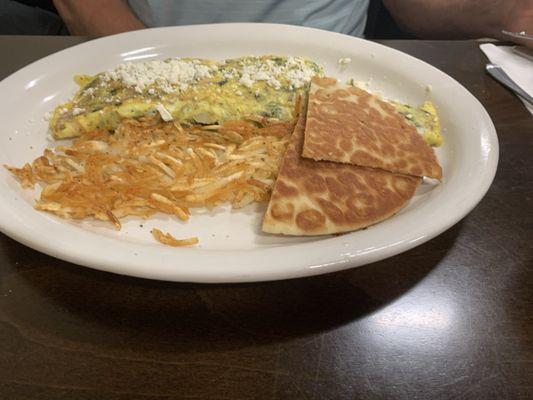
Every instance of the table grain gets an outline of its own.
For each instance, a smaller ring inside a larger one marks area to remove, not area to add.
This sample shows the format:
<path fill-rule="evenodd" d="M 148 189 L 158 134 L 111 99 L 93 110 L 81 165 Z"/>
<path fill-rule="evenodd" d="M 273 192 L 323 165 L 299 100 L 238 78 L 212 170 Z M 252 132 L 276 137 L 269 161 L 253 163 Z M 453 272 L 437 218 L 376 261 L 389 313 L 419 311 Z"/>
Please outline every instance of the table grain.
<path fill-rule="evenodd" d="M 125 277 L 84 268 L 46 256 L 0 234 L 0 399 L 463 399 L 533 399 L 533 272 L 533 119 L 514 96 L 484 73 L 485 60 L 476 42 L 386 41 L 382 43 L 413 55 L 448 73 L 474 94 L 487 109 L 497 129 L 500 143 L 500 162 L 496 178 L 485 198 L 467 217 L 440 236 L 408 252 L 371 265 L 319 277 L 266 283 L 219 285 L 177 284 Z M 73 37 L 10 37 L 0 37 L 0 78 L 45 55 L 87 40 Z"/>

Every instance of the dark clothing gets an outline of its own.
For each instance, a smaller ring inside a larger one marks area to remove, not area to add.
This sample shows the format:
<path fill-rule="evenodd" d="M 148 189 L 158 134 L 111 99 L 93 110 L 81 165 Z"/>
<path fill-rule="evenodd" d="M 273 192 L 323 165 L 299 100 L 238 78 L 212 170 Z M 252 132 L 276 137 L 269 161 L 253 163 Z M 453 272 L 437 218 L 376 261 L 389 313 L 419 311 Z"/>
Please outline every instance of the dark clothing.
<path fill-rule="evenodd" d="M 40 2 L 5 0 L 0 0 L 0 34 L 25 35 L 68 35 L 68 30 L 60 17 L 54 12 L 56 8 L 51 7 L 49 2 L 44 1 Z M 41 5 L 47 9 L 30 5 L 33 3 L 44 3 Z"/>

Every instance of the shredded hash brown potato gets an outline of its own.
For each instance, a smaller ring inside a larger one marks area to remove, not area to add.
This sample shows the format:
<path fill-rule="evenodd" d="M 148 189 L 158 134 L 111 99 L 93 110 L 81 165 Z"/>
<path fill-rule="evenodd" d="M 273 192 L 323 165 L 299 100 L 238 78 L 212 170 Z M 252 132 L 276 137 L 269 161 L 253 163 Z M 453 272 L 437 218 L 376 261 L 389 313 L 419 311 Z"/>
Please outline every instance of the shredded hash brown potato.
<path fill-rule="evenodd" d="M 133 215 L 147 218 L 157 212 L 174 215 L 182 220 L 188 220 L 191 207 L 212 207 L 227 202 L 237 209 L 253 202 L 267 201 L 295 122 L 270 122 L 263 120 L 230 121 L 222 125 L 181 127 L 177 122 L 163 122 L 155 119 L 124 120 L 114 132 L 96 131 L 88 133 L 75 140 L 70 146 L 57 146 L 54 150 L 46 149 L 42 156 L 20 168 L 7 167 L 19 180 L 23 187 L 33 187 L 37 183 L 42 184 L 43 190 L 35 205 L 36 209 L 50 212 L 64 218 L 81 219 L 92 217 L 109 222 L 120 230 L 122 218 Z M 156 230 L 153 236 L 166 245 L 176 240 Z"/>
<path fill-rule="evenodd" d="M 195 237 L 184 239 L 177 239 L 173 237 L 170 233 L 164 233 L 160 230 L 154 227 L 151 232 L 155 239 L 161 243 L 167 245 L 175 247 L 188 246 L 198 244 L 199 241 L 197 237 Z"/>

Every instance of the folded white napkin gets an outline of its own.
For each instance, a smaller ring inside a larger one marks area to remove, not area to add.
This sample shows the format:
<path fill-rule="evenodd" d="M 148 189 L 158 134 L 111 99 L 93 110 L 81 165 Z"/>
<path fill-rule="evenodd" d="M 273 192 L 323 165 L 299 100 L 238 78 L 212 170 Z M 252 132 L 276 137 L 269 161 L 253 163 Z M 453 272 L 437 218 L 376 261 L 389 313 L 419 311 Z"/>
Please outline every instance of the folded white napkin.
<path fill-rule="evenodd" d="M 493 64 L 500 66 L 515 83 L 531 96 L 533 96 L 533 62 L 513 52 L 512 47 L 508 46 L 496 46 L 492 44 L 483 44 L 479 46 L 481 49 Z M 526 107 L 533 116 L 533 105 L 520 98 Z"/>

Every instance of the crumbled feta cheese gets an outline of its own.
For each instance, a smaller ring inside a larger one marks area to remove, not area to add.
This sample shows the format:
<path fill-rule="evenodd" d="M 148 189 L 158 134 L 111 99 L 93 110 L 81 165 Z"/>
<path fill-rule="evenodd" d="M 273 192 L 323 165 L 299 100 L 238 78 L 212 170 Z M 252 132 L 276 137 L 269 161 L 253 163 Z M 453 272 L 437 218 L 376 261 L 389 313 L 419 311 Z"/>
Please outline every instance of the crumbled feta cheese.
<path fill-rule="evenodd" d="M 75 116 L 76 116 L 86 111 L 84 110 L 86 109 L 81 108 L 74 106 L 76 107 L 73 107 L 72 111 L 72 115 Z"/>
<path fill-rule="evenodd" d="M 251 88 L 255 81 L 255 80 L 252 79 L 249 74 L 245 73 L 243 73 L 243 74 L 239 80 L 239 84 L 240 83 L 247 87 Z"/>
<path fill-rule="evenodd" d="M 300 88 L 306 84 L 310 82 L 311 78 L 317 74 L 313 69 L 309 68 L 299 68 L 297 69 L 293 69 L 289 70 L 286 74 L 289 81 L 292 87 L 296 88 Z"/>
<path fill-rule="evenodd" d="M 234 78 L 236 74 L 234 69 L 230 69 L 223 72 L 223 75 L 224 79 L 230 79 Z"/>
<path fill-rule="evenodd" d="M 196 59 L 189 60 L 183 59 L 153 60 L 134 63 L 130 62 L 121 64 L 114 68 L 99 75 L 98 86 L 106 89 L 113 80 L 119 82 L 140 94 L 145 93 L 149 95 L 179 93 L 190 89 L 194 90 L 196 83 L 204 79 L 213 78 L 215 73 L 226 80 L 235 80 L 242 85 L 251 89 L 256 82 L 263 82 L 269 86 L 278 90 L 283 86 L 293 89 L 297 89 L 306 85 L 317 72 L 311 63 L 306 62 L 305 58 L 291 57 L 271 59 L 247 57 L 232 63 L 225 62 L 211 63 L 206 63 Z"/>
<path fill-rule="evenodd" d="M 342 66 L 349 64 L 352 61 L 351 58 L 348 57 L 338 58 L 338 64 Z"/>
<path fill-rule="evenodd" d="M 299 88 L 308 83 L 316 73 L 310 66 L 306 65 L 304 59 L 295 57 L 288 57 L 285 63 L 278 64 L 272 60 L 267 60 L 262 63 L 244 64 L 239 82 L 250 89 L 254 83 L 260 81 L 264 81 L 270 86 L 276 89 L 280 89 L 282 85 L 281 80 L 285 77 L 288 81 L 289 85 L 294 88 Z"/>
<path fill-rule="evenodd" d="M 124 63 L 119 65 L 115 68 L 104 73 L 104 78 L 119 81 L 133 88 L 136 92 L 141 93 L 148 87 L 154 85 L 166 93 L 171 93 L 177 90 L 185 91 L 190 85 L 202 79 L 211 77 L 216 67 L 203 64 L 198 60 L 169 59 L 164 61 L 158 60 L 154 60 L 137 63 Z"/>

